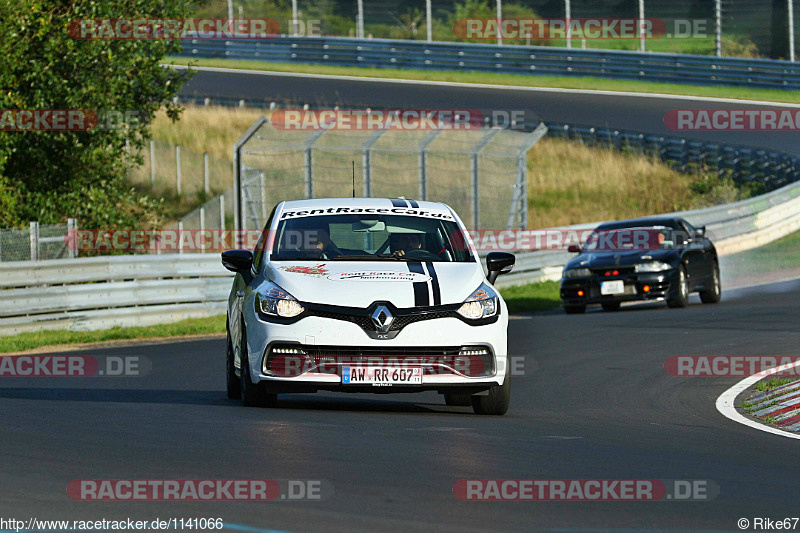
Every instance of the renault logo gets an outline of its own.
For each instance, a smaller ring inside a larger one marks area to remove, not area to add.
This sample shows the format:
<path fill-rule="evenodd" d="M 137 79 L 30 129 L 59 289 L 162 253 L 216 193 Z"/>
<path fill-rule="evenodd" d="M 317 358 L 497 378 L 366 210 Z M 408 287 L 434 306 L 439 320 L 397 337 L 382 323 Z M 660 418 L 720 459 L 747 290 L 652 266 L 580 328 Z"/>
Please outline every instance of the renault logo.
<path fill-rule="evenodd" d="M 394 319 L 393 316 L 386 306 L 381 305 L 376 307 L 376 308 L 371 315 L 371 319 L 378 332 L 384 333 L 388 332 Z"/>

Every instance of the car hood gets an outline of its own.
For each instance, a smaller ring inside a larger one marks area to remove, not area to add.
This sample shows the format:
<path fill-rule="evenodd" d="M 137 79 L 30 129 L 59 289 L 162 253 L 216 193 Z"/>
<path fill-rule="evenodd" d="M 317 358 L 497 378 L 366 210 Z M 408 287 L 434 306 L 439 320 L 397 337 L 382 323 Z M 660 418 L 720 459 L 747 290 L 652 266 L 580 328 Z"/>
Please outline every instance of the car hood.
<path fill-rule="evenodd" d="M 265 274 L 267 278 L 280 286 L 302 302 L 366 308 L 375 301 L 388 301 L 400 309 L 421 305 L 434 305 L 434 298 L 438 290 L 442 304 L 453 304 L 460 303 L 476 290 L 485 279 L 483 270 L 479 263 L 447 263 L 443 262 L 411 263 L 396 261 L 333 262 L 329 261 L 277 261 L 268 263 Z M 425 288 L 428 300 L 427 304 L 423 300 L 421 287 Z"/>
<path fill-rule="evenodd" d="M 632 266 L 636 264 L 651 261 L 661 261 L 670 263 L 677 257 L 678 253 L 673 250 L 638 250 L 634 251 L 596 252 L 586 252 L 582 253 L 568 262 L 566 268 L 585 268 L 596 269 Z"/>

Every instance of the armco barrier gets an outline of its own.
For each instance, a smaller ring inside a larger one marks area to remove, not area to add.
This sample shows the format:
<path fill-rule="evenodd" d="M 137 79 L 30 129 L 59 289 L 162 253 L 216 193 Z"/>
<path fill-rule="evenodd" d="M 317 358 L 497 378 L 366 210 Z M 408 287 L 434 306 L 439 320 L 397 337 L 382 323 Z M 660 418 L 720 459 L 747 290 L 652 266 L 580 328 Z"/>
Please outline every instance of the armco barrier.
<path fill-rule="evenodd" d="M 570 49 L 550 47 L 522 46 L 378 39 L 359 39 L 335 37 L 281 37 L 265 40 L 218 40 L 184 39 L 182 57 L 219 58 L 273 62 L 305 63 L 382 68 L 470 71 L 567 76 L 588 76 L 673 83 L 726 86 L 740 86 L 794 90 L 800 89 L 800 64 L 789 61 L 624 51 Z"/>
<path fill-rule="evenodd" d="M 43 329 L 70 329 L 77 330 L 100 329 L 116 326 L 148 325 L 224 313 L 232 275 L 222 267 L 217 253 L 101 257 L 0 264 L 0 335 Z M 709 237 L 713 239 L 720 254 L 725 255 L 757 247 L 800 229 L 800 182 L 767 194 L 736 203 L 704 209 L 677 213 L 696 225 L 706 225 Z M 498 279 L 499 287 L 559 279 L 563 266 L 572 254 L 562 251 L 519 252 L 513 272 Z M 592 228 L 597 224 L 582 224 L 569 227 L 576 230 Z"/>

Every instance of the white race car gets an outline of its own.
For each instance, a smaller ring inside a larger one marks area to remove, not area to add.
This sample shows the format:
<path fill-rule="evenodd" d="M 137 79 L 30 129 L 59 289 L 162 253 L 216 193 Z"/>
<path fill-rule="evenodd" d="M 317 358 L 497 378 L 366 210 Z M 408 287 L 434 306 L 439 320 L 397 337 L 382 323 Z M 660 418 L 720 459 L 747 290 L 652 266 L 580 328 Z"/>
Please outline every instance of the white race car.
<path fill-rule="evenodd" d="M 507 359 L 507 306 L 492 284 L 499 274 L 510 271 L 515 261 L 513 254 L 494 252 L 487 257 L 488 279 L 460 218 L 445 204 L 402 199 L 340 198 L 280 202 L 272 212 L 254 250 L 230 250 L 222 253 L 223 266 L 236 273 L 228 302 L 227 389 L 229 398 L 240 398 L 245 406 L 273 406 L 279 393 L 328 391 L 392 393 L 433 390 L 443 394 L 448 405 L 472 405 L 475 413 L 502 415 L 509 409 L 510 387 Z"/>

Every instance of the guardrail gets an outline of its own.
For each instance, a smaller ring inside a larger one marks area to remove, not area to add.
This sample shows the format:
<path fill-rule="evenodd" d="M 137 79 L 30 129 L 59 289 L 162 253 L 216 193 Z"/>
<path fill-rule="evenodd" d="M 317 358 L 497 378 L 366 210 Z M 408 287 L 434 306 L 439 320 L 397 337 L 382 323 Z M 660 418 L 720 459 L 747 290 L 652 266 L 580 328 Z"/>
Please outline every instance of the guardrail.
<path fill-rule="evenodd" d="M 673 83 L 725 86 L 741 86 L 793 90 L 800 88 L 800 64 L 781 60 L 757 59 L 625 51 L 570 49 L 548 47 L 436 42 L 380 39 L 359 39 L 336 37 L 279 37 L 267 40 L 220 40 L 184 39 L 182 57 L 221 58 L 297 63 L 319 63 L 331 65 L 432 70 L 470 71 L 563 76 L 588 76 Z"/>

